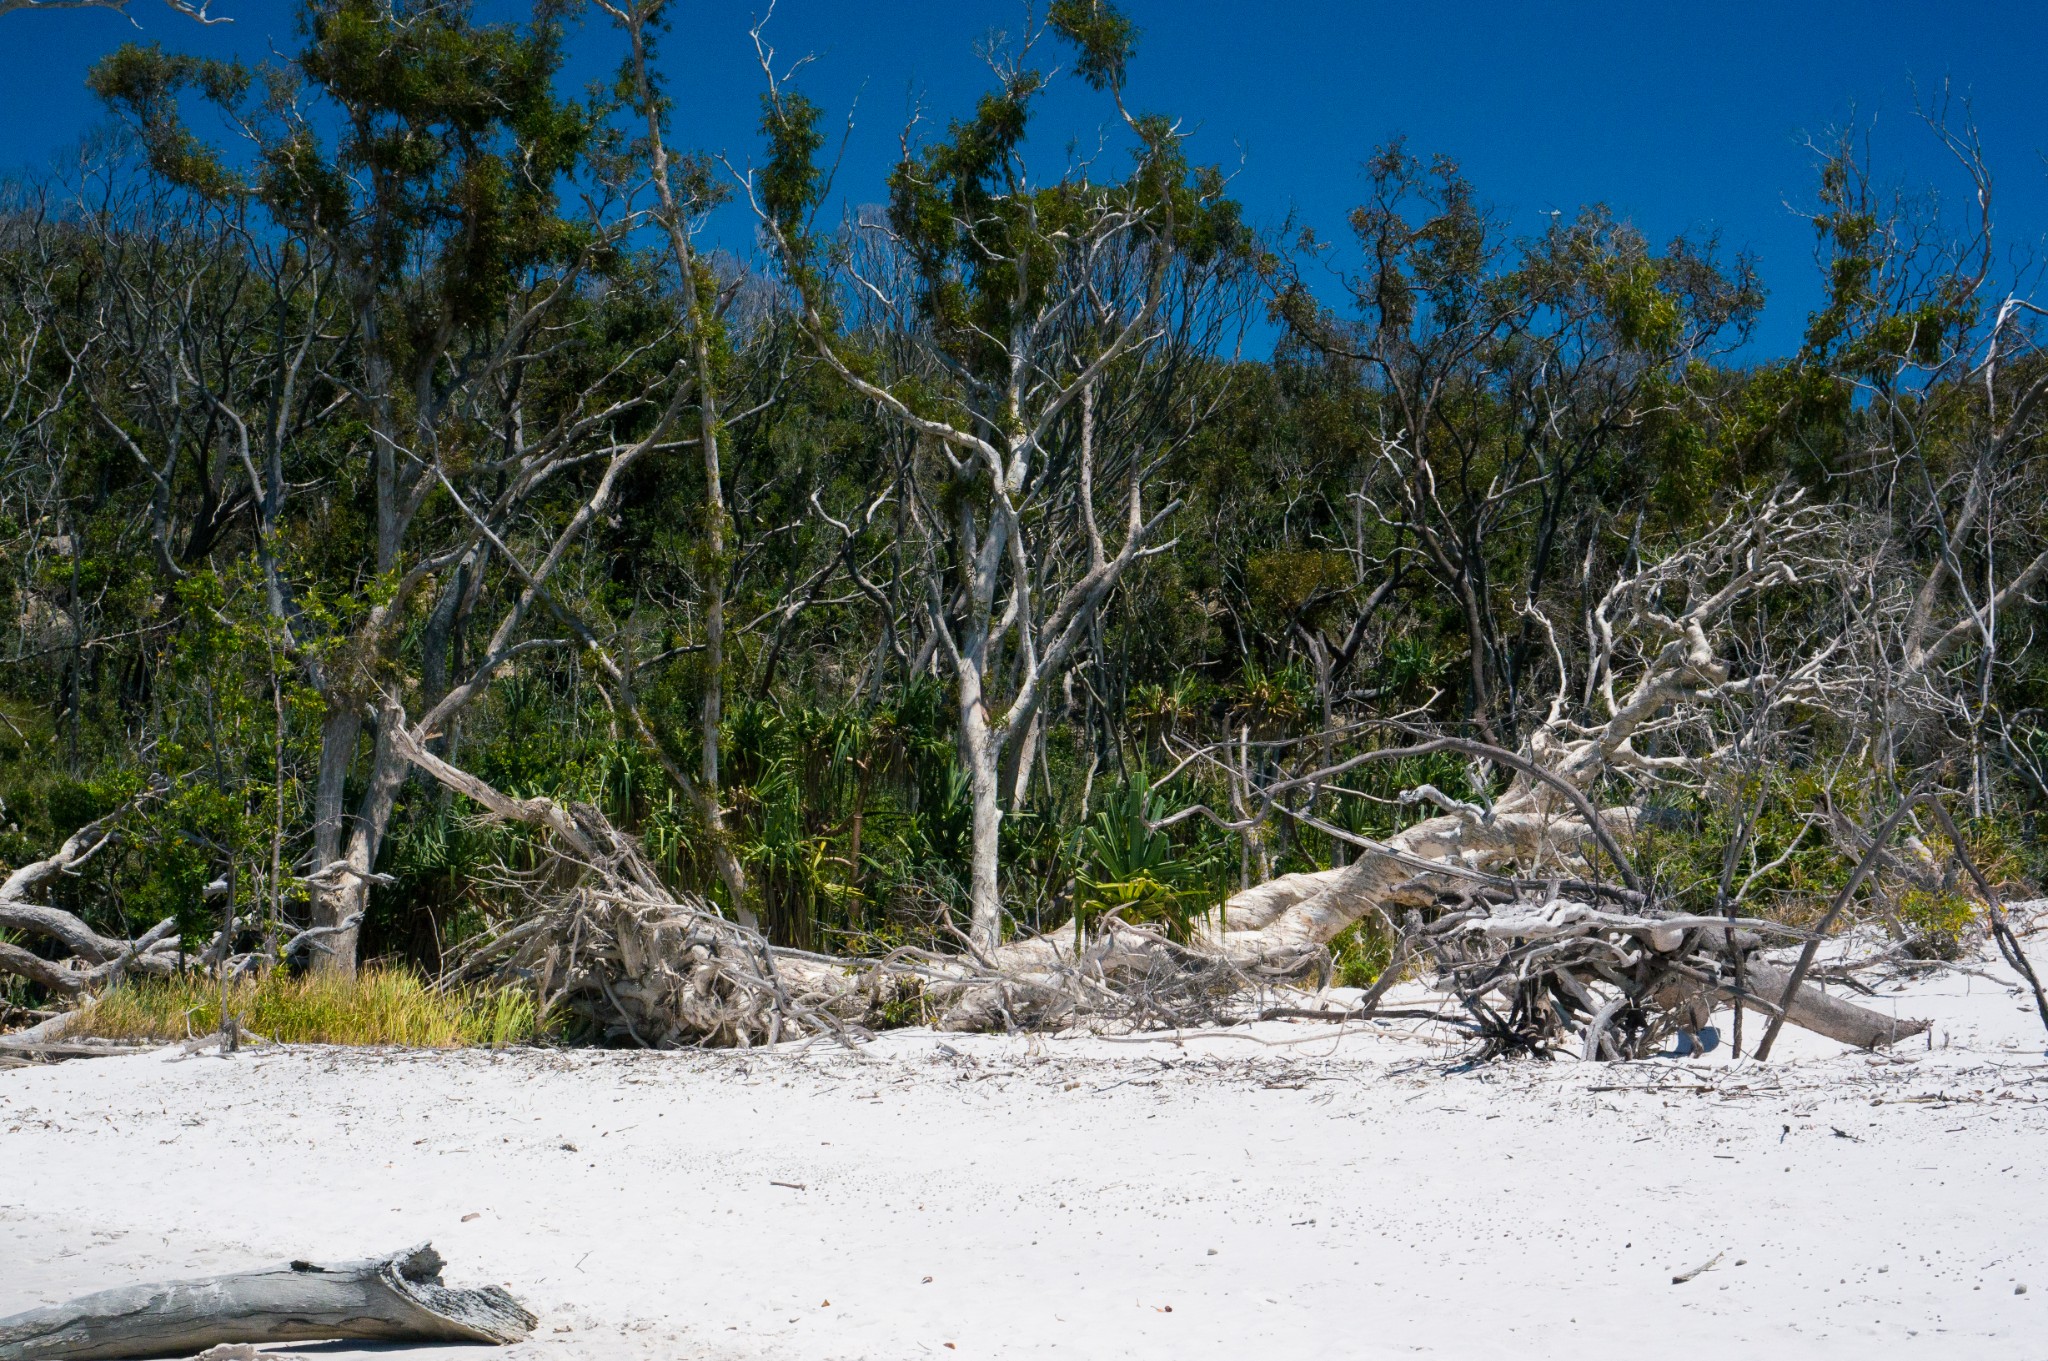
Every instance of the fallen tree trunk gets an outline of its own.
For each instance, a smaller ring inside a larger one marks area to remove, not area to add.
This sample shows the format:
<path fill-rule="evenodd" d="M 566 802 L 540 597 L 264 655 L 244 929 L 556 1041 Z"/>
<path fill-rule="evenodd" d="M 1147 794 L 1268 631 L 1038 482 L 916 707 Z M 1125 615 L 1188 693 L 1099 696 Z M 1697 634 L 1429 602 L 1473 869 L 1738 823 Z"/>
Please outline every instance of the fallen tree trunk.
<path fill-rule="evenodd" d="M 60 1013 L 26 1029 L 0 1035 L 0 1051 L 16 1048 L 27 1048 L 64 1039 L 84 1017 L 82 1012 L 74 1010 Z"/>
<path fill-rule="evenodd" d="M 541 829 L 556 858 L 537 878 L 535 909 L 525 920 L 467 945 L 445 981 L 471 981 L 488 976 L 525 979 L 532 985 L 541 1017 L 558 1007 L 589 1019 L 602 1037 L 659 1049 L 698 1044 L 751 1046 L 840 1028 L 830 1005 L 850 999 L 856 990 L 842 970 L 816 970 L 830 995 L 812 999 L 791 988 L 760 933 L 725 919 L 710 903 L 670 891 L 633 839 L 590 804 L 561 804 L 547 798 L 515 799 L 430 752 L 394 707 L 387 721 L 394 747 L 424 774 L 486 807 L 492 817 Z"/>
<path fill-rule="evenodd" d="M 115 958 L 125 950 L 129 942 L 102 936 L 70 912 L 9 897 L 0 897 L 0 928 L 37 934 L 50 938 L 75 955 L 89 963 L 96 964 Z"/>
<path fill-rule="evenodd" d="M 187 1355 L 221 1344 L 353 1339 L 398 1342 L 479 1342 L 503 1345 L 525 1338 L 537 1319 L 500 1286 L 454 1290 L 441 1285 L 442 1258 L 428 1244 L 379 1258 L 324 1266 L 300 1261 L 261 1270 L 191 1281 L 117 1288 L 0 1320 L 0 1361 L 78 1361 Z"/>
<path fill-rule="evenodd" d="M 85 1009 L 81 1008 L 61 1013 L 26 1029 L 0 1034 L 0 1066 L 14 1067 L 51 1059 L 107 1056 L 124 1053 L 143 1052 L 156 1047 L 149 1044 L 131 1044 L 87 1038 L 72 1039 L 71 1034 L 85 1018 Z"/>
<path fill-rule="evenodd" d="M 588 1019 L 603 1038 L 654 1047 L 757 1044 L 823 1033 L 853 1034 L 887 1019 L 888 1004 L 913 1000 L 944 1029 L 1057 1029 L 1084 1023 L 1184 1026 L 1227 1021 L 1264 1010 L 1270 993 L 1328 977 L 1331 941 L 1361 917 L 1407 915 L 1404 941 L 1436 962 L 1441 987 L 1457 995 L 1491 1054 L 1553 1052 L 1591 1016 L 1585 1042 L 1597 1054 L 1639 1058 L 1670 1036 L 1698 1029 L 1733 932 L 1746 954 L 1762 942 L 1747 922 L 1658 911 L 1642 890 L 1588 881 L 1594 846 L 1634 884 L 1636 877 L 1614 838 L 1638 818 L 1631 806 L 1579 813 L 1582 797 L 1560 812 L 1530 792 L 1515 810 L 1466 808 L 1412 825 L 1382 843 L 1360 840 L 1361 858 L 1342 870 L 1290 875 L 1236 895 L 1213 922 L 1183 941 L 1111 914 L 1080 931 L 1070 926 L 965 957 L 902 949 L 883 959 L 835 959 L 779 948 L 664 884 L 633 841 L 592 806 L 511 797 L 432 754 L 394 711 L 390 727 L 401 755 L 441 784 L 480 803 L 495 817 L 544 829 L 555 855 L 524 882 L 529 908 L 464 948 L 443 984 L 518 980 L 533 989 L 543 1016 L 558 1006 Z M 1790 1019 L 1859 1048 L 1892 1042 L 1923 1029 L 1801 988 Z M 1595 902 L 1560 899 L 1566 884 Z"/>
<path fill-rule="evenodd" d="M 67 999 L 77 996 L 85 987 L 82 974 L 57 962 L 46 960 L 25 949 L 0 941 L 0 974 L 12 974 L 39 986 L 54 997 Z"/>
<path fill-rule="evenodd" d="M 1867 1049 L 1886 1047 L 1925 1032 L 1931 1023 L 1925 1020 L 1899 1019 L 1835 998 L 1811 983 L 1803 983 L 1793 996 L 1784 1018 L 1792 1024 L 1852 1047 Z M 1744 968 L 1750 991 L 1742 993 L 1724 983 L 1714 990 L 1719 1000 L 1769 1011 L 1776 1009 L 1791 979 L 1791 970 L 1751 960 Z"/>

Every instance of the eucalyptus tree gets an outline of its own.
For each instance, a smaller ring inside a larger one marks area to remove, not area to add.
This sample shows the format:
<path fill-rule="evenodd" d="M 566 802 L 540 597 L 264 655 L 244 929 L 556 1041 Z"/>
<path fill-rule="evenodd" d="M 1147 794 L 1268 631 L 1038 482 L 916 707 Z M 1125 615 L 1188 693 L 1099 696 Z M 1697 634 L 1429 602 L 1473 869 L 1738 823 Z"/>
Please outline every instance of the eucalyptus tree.
<path fill-rule="evenodd" d="M 905 477 L 929 629 L 956 689 L 958 751 L 972 794 L 971 939 L 985 952 L 1001 938 L 999 855 L 1005 753 L 1028 737 L 1061 676 L 1083 650 L 1098 609 L 1136 562 L 1154 552 L 1179 502 L 1146 502 L 1162 454 L 1189 417 L 1189 377 L 1254 259 L 1254 246 L 1220 172 L 1190 164 L 1180 129 L 1165 117 L 1130 112 L 1124 83 L 1138 33 L 1115 7 L 1092 0 L 1062 0 L 1048 10 L 1047 26 L 1072 49 L 1074 75 L 1110 101 L 1131 162 L 1121 175 L 1105 169 L 1114 150 L 1064 162 L 1055 176 L 1041 179 L 1026 157 L 1027 134 L 1053 77 L 1031 63 L 1040 30 L 988 55 L 995 86 L 941 136 L 921 140 L 913 119 L 881 213 L 857 213 L 837 242 L 821 237 L 816 216 L 826 194 L 819 108 L 775 75 L 772 52 L 762 49 L 769 162 L 746 183 L 811 348 L 831 371 L 910 435 Z M 1118 382 L 1151 388 L 1150 421 L 1105 421 L 1105 392 Z"/>
<path fill-rule="evenodd" d="M 599 640 L 549 584 L 609 512 L 628 469 L 651 453 L 693 442 L 678 431 L 692 391 L 688 362 L 654 299 L 655 285 L 622 244 L 640 220 L 606 175 L 599 110 L 559 95 L 568 7 L 541 0 L 524 23 L 483 22 L 467 3 L 313 0 L 302 8 L 303 46 L 295 56 L 254 69 L 127 46 L 94 70 L 93 87 L 134 123 L 156 174 L 200 196 L 246 204 L 270 237 L 331 270 L 335 329 L 271 351 L 267 390 L 310 383 L 347 415 L 314 437 L 215 395 L 249 484 L 262 560 L 287 652 L 323 705 L 309 884 L 327 966 L 350 970 L 378 854 L 418 742 L 447 751 L 466 706 L 525 654 L 588 647 Z M 191 100 L 207 103 L 247 141 L 237 157 L 201 141 L 183 116 Z M 360 796 L 348 818 L 343 800 L 360 767 Z"/>
<path fill-rule="evenodd" d="M 1323 307 L 1298 269 L 1279 293 L 1276 309 L 1307 349 L 1356 372 L 1375 398 L 1372 439 L 1379 453 L 1352 496 L 1388 533 L 1388 582 L 1408 559 L 1456 604 L 1467 646 L 1466 702 L 1469 719 L 1490 735 L 1511 731 L 1529 694 L 1531 665 L 1548 657 L 1528 614 L 1564 567 L 1600 558 L 1598 538 L 1614 512 L 1636 510 L 1656 483 L 1650 468 L 1670 469 L 1670 487 L 1684 487 L 1711 390 L 1699 391 L 1696 365 L 1739 343 L 1762 298 L 1745 263 L 1727 270 L 1705 249 L 1680 238 L 1659 254 L 1633 228 L 1595 207 L 1528 240 L 1512 239 L 1453 163 L 1441 158 L 1426 164 L 1397 142 L 1380 149 L 1366 165 L 1369 199 L 1349 217 L 1360 263 L 1338 280 L 1352 307 L 1348 318 Z M 1305 255 L 1321 253 L 1311 235 Z"/>
<path fill-rule="evenodd" d="M 1814 218 L 1829 292 L 1779 386 L 1833 412 L 1846 433 L 1828 473 L 1861 488 L 1885 529 L 1883 579 L 1910 602 L 1897 613 L 1876 666 L 1887 687 L 1866 728 L 1879 766 L 1963 753 L 1975 816 L 1994 808 L 1994 774 L 2001 760 L 2022 773 L 2036 769 L 2043 749 L 2039 697 L 2026 656 L 2039 623 L 2038 590 L 2048 567 L 2048 354 L 2032 268 L 2002 270 L 1992 173 L 1973 126 L 1952 124 L 1940 104 L 1925 113 L 1927 127 L 1958 168 L 1970 207 L 1958 222 L 1932 190 L 1886 189 L 1872 178 L 1868 148 L 1846 133 L 1824 149 Z"/>
<path fill-rule="evenodd" d="M 680 342 L 686 347 L 704 481 L 702 544 L 697 559 L 703 642 L 698 734 L 699 764 L 695 779 L 664 755 L 664 766 L 692 801 L 709 836 L 711 854 L 738 918 L 751 927 L 758 920 L 749 900 L 744 866 L 732 843 L 721 795 L 721 752 L 726 660 L 726 606 L 732 566 L 729 551 L 730 523 L 721 450 L 726 413 L 720 400 L 726 381 L 719 362 L 728 349 L 723 316 L 733 291 L 722 289 L 694 240 L 706 213 L 727 197 L 706 157 L 676 154 L 670 147 L 670 108 L 655 65 L 657 36 L 665 27 L 670 0 L 595 0 L 627 39 L 628 49 L 618 82 L 628 110 L 639 122 L 633 152 L 655 197 L 650 217 L 666 245 L 681 317 Z M 629 695 L 622 672 L 615 679 Z"/>

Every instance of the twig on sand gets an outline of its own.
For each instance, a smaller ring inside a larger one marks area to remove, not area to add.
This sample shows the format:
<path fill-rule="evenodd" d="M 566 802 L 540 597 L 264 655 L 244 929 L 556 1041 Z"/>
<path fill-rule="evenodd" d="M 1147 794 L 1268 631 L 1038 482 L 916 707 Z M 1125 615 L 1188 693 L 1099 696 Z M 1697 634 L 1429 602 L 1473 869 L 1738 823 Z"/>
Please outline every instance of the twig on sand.
<path fill-rule="evenodd" d="M 1671 1284 L 1676 1285 L 1684 1284 L 1712 1269 L 1720 1262 L 1725 1255 L 1725 1251 L 1716 1254 L 1705 1263 L 1686 1272 L 1672 1276 Z"/>

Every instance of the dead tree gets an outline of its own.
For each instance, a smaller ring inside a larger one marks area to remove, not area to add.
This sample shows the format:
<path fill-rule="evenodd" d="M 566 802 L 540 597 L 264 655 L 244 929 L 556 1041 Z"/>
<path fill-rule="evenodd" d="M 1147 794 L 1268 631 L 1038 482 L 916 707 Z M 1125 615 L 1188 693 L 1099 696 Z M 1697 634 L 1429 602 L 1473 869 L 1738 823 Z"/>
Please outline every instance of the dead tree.
<path fill-rule="evenodd" d="M 485 980 L 528 987 L 535 997 L 538 1016 L 578 1016 L 598 1040 L 653 1048 L 749 1046 L 824 1034 L 848 1035 L 874 1009 L 882 981 L 871 965 L 773 947 L 752 925 L 729 920 L 712 902 L 667 887 L 630 834 L 620 831 L 595 807 L 540 798 L 516 800 L 429 752 L 421 734 L 393 704 L 385 722 L 398 755 L 447 788 L 480 804 L 493 819 L 527 825 L 539 832 L 550 854 L 539 873 L 502 875 L 500 887 L 510 892 L 499 923 L 458 951 L 443 979 L 444 987 Z"/>
<path fill-rule="evenodd" d="M 811 218 L 823 196 L 817 108 L 781 81 L 756 29 L 768 91 L 771 164 L 743 181 L 790 289 L 796 320 L 822 363 L 912 437 L 907 494 L 929 628 L 956 688 L 958 750 L 972 790 L 971 935 L 985 953 L 1001 939 L 999 840 L 1006 756 L 1027 771 L 1039 713 L 1084 644 L 1098 609 L 1135 564 L 1153 551 L 1178 502 L 1146 502 L 1162 456 L 1192 417 L 1190 371 L 1241 314 L 1251 243 L 1217 173 L 1188 166 L 1178 129 L 1125 112 L 1121 90 L 1135 32 L 1110 5 L 1088 27 L 1056 7 L 1047 23 L 1076 46 L 1081 76 L 1110 98 L 1137 160 L 1126 179 L 1102 181 L 1087 162 L 1040 181 L 1023 156 L 1023 130 L 1048 81 L 1030 62 L 1037 33 L 990 59 L 996 82 L 974 119 L 920 146 L 915 121 L 906 129 L 887 214 L 854 219 L 843 247 L 827 248 Z M 1110 421 L 1118 390 L 1145 389 L 1145 422 Z"/>
<path fill-rule="evenodd" d="M 1763 727 L 1742 717 L 1796 706 L 1857 712 L 1871 687 L 1856 633 L 1871 611 L 1824 614 L 1810 622 L 1801 646 L 1779 666 L 1737 674 L 1728 650 L 1739 616 L 1765 591 L 1818 579 L 1823 599 L 1855 602 L 1859 539 L 1849 519 L 1783 494 L 1738 505 L 1714 531 L 1658 560 L 1622 574 L 1590 613 L 1584 658 L 1575 668 L 1546 619 L 1558 682 L 1547 712 L 1514 750 L 1460 735 L 1420 733 L 1265 785 L 1255 817 L 1291 816 L 1336 836 L 1348 835 L 1294 806 L 1298 796 L 1370 763 L 1454 752 L 1507 777 L 1495 798 L 1460 801 L 1427 784 L 1405 792 L 1403 801 L 1443 809 L 1382 841 L 1351 837 L 1359 856 L 1343 869 L 1283 877 L 1230 898 L 1205 944 L 1240 968 L 1311 968 L 1319 951 L 1359 919 L 1373 913 L 1414 952 L 1428 957 L 1496 1051 L 1554 1049 L 1570 1034 L 1588 1056 L 1637 1054 L 1698 1020 L 1704 999 L 1737 995 L 1850 1043 L 1889 1042 L 1916 1029 L 1827 999 L 1797 978 L 1758 963 L 1745 978 L 1738 961 L 1762 945 L 1771 923 L 1675 915 L 1658 904 L 1625 850 L 1656 787 L 1678 779 L 1703 788 L 1730 771 Z M 1010 947 L 1005 963 L 1022 969 L 1062 948 L 1043 940 Z M 1198 805 L 1173 814 L 1241 825 Z M 1190 753 L 1190 762 L 1226 760 L 1204 748 Z"/>
<path fill-rule="evenodd" d="M 599 278 L 616 248 L 646 220 L 601 172 L 573 224 L 555 195 L 582 155 L 580 142 L 560 140 L 559 98 L 548 80 L 506 84 L 499 66 L 508 41 L 543 68 L 562 59 L 546 6 L 528 29 L 487 31 L 465 15 L 378 18 L 395 60 L 444 61 L 445 78 L 399 110 L 377 82 L 352 80 L 341 69 L 361 54 L 322 47 L 324 29 L 291 73 L 299 99 L 266 104 L 241 83 L 146 57 L 101 68 L 96 88 L 135 123 L 157 174 L 197 194 L 234 200 L 301 258 L 324 262 L 317 295 L 289 300 L 302 309 L 317 301 L 326 321 L 265 352 L 272 369 L 247 391 L 211 394 L 254 505 L 259 555 L 284 651 L 322 697 L 321 750 L 313 797 L 312 925 L 330 933 L 319 966 L 352 971 L 372 871 L 410 768 L 381 724 L 380 685 L 391 672 L 411 676 L 425 694 L 428 740 L 452 749 L 468 705 L 501 670 L 534 653 L 602 644 L 559 597 L 556 581 L 607 519 L 627 473 L 648 457 L 700 443 L 683 425 L 696 395 L 693 369 L 652 359 L 675 335 L 658 329 L 605 351 L 570 342 L 577 325 L 645 280 Z M 294 465 L 304 446 L 255 396 L 311 386 L 360 417 L 370 497 L 359 567 L 389 587 L 340 616 L 306 609 L 269 548 L 294 513 L 293 492 L 333 476 L 333 468 Z M 208 99 L 260 154 L 323 167 L 338 198 L 302 195 L 279 180 L 238 180 L 181 118 L 183 97 Z M 371 185 L 332 168 L 364 155 L 386 119 L 405 122 L 422 152 Z M 452 187 L 479 173 L 537 187 L 487 208 Z M 317 341 L 333 331 L 350 341 L 328 354 Z M 362 789 L 350 818 L 343 800 L 351 785 Z M 475 107 L 492 110 L 484 125 L 470 126 Z"/>

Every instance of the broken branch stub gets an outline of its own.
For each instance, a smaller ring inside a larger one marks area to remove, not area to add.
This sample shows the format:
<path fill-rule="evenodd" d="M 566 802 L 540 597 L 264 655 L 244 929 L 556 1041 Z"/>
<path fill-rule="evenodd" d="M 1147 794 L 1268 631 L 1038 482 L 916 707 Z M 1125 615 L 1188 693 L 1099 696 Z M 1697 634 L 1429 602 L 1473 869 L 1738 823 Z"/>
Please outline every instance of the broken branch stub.
<path fill-rule="evenodd" d="M 121 1287 L 0 1320 L 0 1361 L 94 1361 L 192 1354 L 217 1345 L 343 1339 L 400 1342 L 476 1342 L 502 1345 L 526 1338 L 538 1320 L 498 1285 L 452 1290 L 441 1283 L 442 1258 L 427 1244 L 378 1258 L 323 1266 L 301 1260 L 260 1270 L 189 1281 Z"/>

